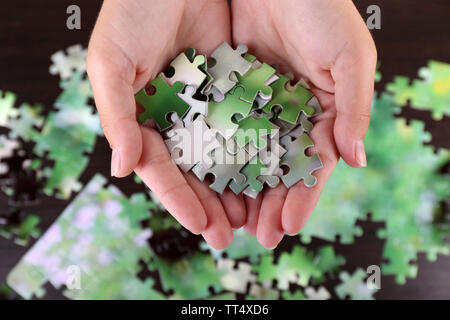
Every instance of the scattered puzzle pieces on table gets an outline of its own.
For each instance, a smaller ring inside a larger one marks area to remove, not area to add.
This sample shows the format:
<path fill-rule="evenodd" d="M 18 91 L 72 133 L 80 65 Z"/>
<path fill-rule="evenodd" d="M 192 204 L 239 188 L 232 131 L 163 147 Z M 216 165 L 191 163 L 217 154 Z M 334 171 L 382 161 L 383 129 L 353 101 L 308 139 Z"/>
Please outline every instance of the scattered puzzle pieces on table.
<path fill-rule="evenodd" d="M 442 119 L 443 115 L 450 116 L 450 64 L 436 61 L 429 61 L 428 67 L 424 67 L 419 70 L 419 75 L 421 79 L 416 79 L 411 81 L 406 77 L 401 76 L 395 77 L 393 82 L 387 84 L 386 88 L 392 95 L 395 103 L 405 106 L 409 102 L 411 107 L 420 110 L 428 110 L 432 112 L 432 116 L 437 120 Z"/>

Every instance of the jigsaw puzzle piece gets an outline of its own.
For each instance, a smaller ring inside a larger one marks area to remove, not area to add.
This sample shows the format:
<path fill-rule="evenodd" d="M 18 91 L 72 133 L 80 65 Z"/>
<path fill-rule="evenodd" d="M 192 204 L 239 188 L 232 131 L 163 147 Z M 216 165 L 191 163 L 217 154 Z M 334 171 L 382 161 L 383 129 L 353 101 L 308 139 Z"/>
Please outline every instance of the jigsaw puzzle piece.
<path fill-rule="evenodd" d="M 250 187 L 254 193 L 258 194 L 263 188 L 263 184 L 257 179 L 261 174 L 264 170 L 265 166 L 257 156 L 256 160 L 252 160 L 248 163 L 242 168 L 241 172 L 246 178 L 243 184 L 238 184 L 234 181 L 231 181 L 229 185 L 230 189 L 236 194 L 238 194 L 248 187 Z"/>
<path fill-rule="evenodd" d="M 248 284 L 252 284 L 256 282 L 256 275 L 252 274 L 252 268 L 251 264 L 246 263 L 242 262 L 237 263 L 237 268 L 235 268 L 236 261 L 228 259 L 221 259 L 217 261 L 217 268 L 225 273 L 220 279 L 220 281 L 224 289 L 233 292 L 244 294 L 246 293 Z"/>
<path fill-rule="evenodd" d="M 304 287 L 307 286 L 312 278 L 316 278 L 321 276 L 321 272 L 316 267 L 314 263 L 314 255 L 301 246 L 295 246 L 291 252 L 283 252 L 275 264 L 273 255 L 268 255 L 261 257 L 261 262 L 253 267 L 253 270 L 258 273 L 258 281 L 271 281 L 276 279 L 278 288 L 282 290 L 288 290 L 290 282 Z"/>
<path fill-rule="evenodd" d="M 254 264 L 258 263 L 261 255 L 268 254 L 270 253 L 270 250 L 263 247 L 259 243 L 255 237 L 248 234 L 242 228 L 234 231 L 233 240 L 229 247 L 225 248 L 223 252 L 226 252 L 228 258 L 236 260 L 237 259 L 248 258 L 251 263 Z"/>
<path fill-rule="evenodd" d="M 227 152 L 226 143 L 221 139 L 221 146 L 212 152 L 214 164 L 211 168 L 205 168 L 198 164 L 192 169 L 195 175 L 203 182 L 207 174 L 212 174 L 214 177 L 214 181 L 210 186 L 212 189 L 221 194 L 225 189 L 231 180 L 238 184 L 243 184 L 246 178 L 244 174 L 240 173 L 241 169 L 245 166 L 248 161 L 256 155 L 256 151 L 252 150 L 248 151 L 244 148 L 239 150 L 237 154 L 233 155 Z"/>
<path fill-rule="evenodd" d="M 37 227 L 41 219 L 37 216 L 32 214 L 27 214 L 24 219 L 19 209 L 19 211 L 12 212 L 10 216 L 4 218 L 0 217 L 0 236 L 9 239 L 14 238 L 14 242 L 18 245 L 23 246 L 27 246 L 31 238 L 37 238 L 41 234 L 41 230 Z"/>
<path fill-rule="evenodd" d="M 240 99 L 241 94 L 244 92 L 244 88 L 236 86 L 234 90 L 227 94 L 225 99 L 221 102 L 210 101 L 208 108 L 208 116 L 206 121 L 210 127 L 215 129 L 228 141 L 235 133 L 240 125 L 233 122 L 233 116 L 239 114 L 243 117 L 247 117 L 251 109 L 251 105 Z"/>
<path fill-rule="evenodd" d="M 61 79 L 69 79 L 71 76 L 73 71 L 77 71 L 81 73 L 86 72 L 86 63 L 87 49 L 83 49 L 81 45 L 77 44 L 67 48 L 67 54 L 62 50 L 55 53 L 51 56 L 52 64 L 49 69 L 50 74 L 54 75 L 59 74 Z"/>
<path fill-rule="evenodd" d="M 366 272 L 361 269 L 357 269 L 354 273 L 350 275 L 349 273 L 344 271 L 339 276 L 342 283 L 335 287 L 335 291 L 337 295 L 340 299 L 344 299 L 349 296 L 353 300 L 373 300 L 374 290 L 368 287 L 364 280 L 367 276 Z"/>
<path fill-rule="evenodd" d="M 277 78 L 272 78 L 276 70 L 269 65 L 265 63 L 260 63 L 253 55 L 246 54 L 244 58 L 248 61 L 252 62 L 252 66 L 245 75 L 234 74 L 236 77 L 240 86 L 242 86 L 245 90 L 241 97 L 241 99 L 252 105 L 257 95 L 260 95 L 264 99 L 270 99 L 272 95 L 272 89 L 269 85 Z"/>
<path fill-rule="evenodd" d="M 200 66 L 204 65 L 206 60 L 205 56 L 201 55 L 195 56 L 195 50 L 193 51 L 190 50 L 188 53 L 189 57 L 184 53 L 179 54 L 170 64 L 171 68 L 173 69 L 174 73 L 171 77 L 167 77 L 163 74 L 161 74 L 162 78 L 172 87 L 177 81 L 186 84 L 184 85 L 192 86 L 196 89 L 200 88 L 201 85 L 206 78 L 206 74 L 201 70 Z M 189 59 L 191 57 L 192 61 Z"/>
<path fill-rule="evenodd" d="M 92 88 L 88 79 L 85 74 L 78 72 L 73 72 L 68 79 L 61 80 L 60 86 L 63 90 L 56 100 L 55 105 L 56 109 L 61 110 L 68 111 L 69 109 L 76 110 L 80 108 L 80 106 L 85 106 L 88 102 L 89 99 L 93 97 L 93 93 Z"/>
<path fill-rule="evenodd" d="M 17 110 L 16 116 L 10 118 L 8 122 L 8 126 L 10 129 L 9 136 L 14 139 L 18 138 L 22 138 L 26 142 L 34 140 L 39 133 L 38 129 L 43 125 L 44 119 L 41 114 L 42 109 L 41 105 L 31 105 L 24 103 Z"/>
<path fill-rule="evenodd" d="M 16 95 L 11 92 L 2 92 L 0 89 L 0 126 L 5 127 L 8 125 L 10 117 L 14 117 L 17 116 L 17 111 L 14 107 L 14 106 L 16 99 Z"/>
<path fill-rule="evenodd" d="M 173 290 L 174 294 L 170 298 L 177 299 L 198 299 L 208 297 L 210 294 L 209 288 L 214 288 L 216 292 L 220 292 L 223 288 L 220 280 L 224 273 L 216 267 L 215 261 L 210 255 L 206 255 L 200 252 L 197 252 L 187 258 L 181 259 L 175 262 L 167 261 L 163 259 L 154 258 L 149 265 L 150 270 L 158 271 L 160 277 L 163 290 L 166 291 Z"/>
<path fill-rule="evenodd" d="M 272 288 L 270 282 L 265 282 L 261 284 L 256 283 L 252 284 L 250 288 L 249 295 L 246 299 L 249 300 L 279 300 L 280 296 L 280 292 L 277 290 Z"/>
<path fill-rule="evenodd" d="M 185 93 L 177 93 L 178 97 L 180 98 L 190 106 L 189 110 L 182 119 L 185 127 L 189 127 L 192 122 L 197 115 L 201 115 L 206 117 L 208 114 L 208 101 L 203 101 L 193 98 L 196 91 L 195 87 L 190 85 L 185 87 Z"/>
<path fill-rule="evenodd" d="M 16 140 L 10 139 L 6 136 L 4 135 L 0 135 L 0 177 L 8 172 L 9 167 L 5 160 L 10 158 L 14 155 L 14 151 L 18 148 L 19 148 L 19 142 Z"/>
<path fill-rule="evenodd" d="M 288 135 L 295 139 L 296 139 L 305 132 L 311 131 L 313 127 L 313 123 L 309 120 L 306 114 L 302 112 L 297 120 L 296 124 L 293 124 L 282 120 L 282 119 L 275 117 L 272 118 L 271 121 L 280 128 L 280 136 L 282 137 Z M 314 112 L 311 117 L 317 116 L 322 113 L 322 110 L 318 100 L 316 97 L 312 97 L 306 105 L 314 108 Z"/>
<path fill-rule="evenodd" d="M 313 94 L 309 90 L 297 83 L 294 87 L 290 83 L 290 79 L 286 76 L 280 74 L 280 79 L 270 85 L 273 91 L 271 101 L 265 105 L 263 110 L 267 113 L 275 112 L 276 107 L 282 109 L 278 115 L 278 118 L 295 125 L 301 113 L 303 113 L 308 117 L 312 116 L 315 111 L 314 107 L 307 105 L 308 101 L 313 98 Z"/>
<path fill-rule="evenodd" d="M 267 140 L 263 139 L 269 135 L 272 137 L 274 132 L 279 128 L 271 122 L 264 114 L 260 115 L 253 113 L 248 117 L 241 119 L 238 123 L 238 129 L 234 135 L 234 139 L 236 142 L 236 146 L 239 150 L 248 144 L 251 143 L 259 149 L 264 149 L 267 145 Z M 232 150 L 229 149 L 227 150 L 234 153 L 238 150 Z"/>
<path fill-rule="evenodd" d="M 416 265 L 412 265 L 411 262 L 417 259 L 417 251 L 404 243 L 396 243 L 388 238 L 388 239 L 383 250 L 383 257 L 389 261 L 382 264 L 382 268 L 383 274 L 388 275 L 395 275 L 395 281 L 399 284 L 405 284 L 407 278 L 417 278 L 418 266 Z"/>
<path fill-rule="evenodd" d="M 236 85 L 235 81 L 230 80 L 230 76 L 233 71 L 243 75 L 248 72 L 252 65 L 252 64 L 241 56 L 246 53 L 248 49 L 244 44 L 240 44 L 235 50 L 224 41 L 211 55 L 215 62 L 213 66 L 208 68 L 208 71 L 213 79 L 206 91 L 209 94 L 212 87 L 215 87 L 220 93 L 224 95 Z"/>
<path fill-rule="evenodd" d="M 204 168 L 209 169 L 213 165 L 213 161 L 211 157 L 211 152 L 220 146 L 220 142 L 216 139 L 216 132 L 208 127 L 202 116 L 198 116 L 188 127 L 184 128 L 179 120 L 176 128 L 169 131 L 170 139 L 164 140 L 171 154 L 172 158 L 179 167 L 185 172 L 189 171 L 191 169 L 198 163 Z"/>
<path fill-rule="evenodd" d="M 168 114 L 175 112 L 181 120 L 189 110 L 189 105 L 176 95 L 184 89 L 184 84 L 180 82 L 175 82 L 173 86 L 169 86 L 161 76 L 157 77 L 149 83 L 155 88 L 155 93 L 152 95 L 148 95 L 145 88 L 139 91 L 136 95 L 136 101 L 144 107 L 145 111 L 138 116 L 139 122 L 144 124 L 147 120 L 152 119 L 155 121 L 160 131 L 164 130 L 170 127 L 172 123 L 168 121 Z"/>
<path fill-rule="evenodd" d="M 316 289 L 312 287 L 308 287 L 305 289 L 305 293 L 306 295 L 308 300 L 328 300 L 331 298 L 331 294 L 328 291 L 324 286 L 320 286 L 320 287 Z"/>
<path fill-rule="evenodd" d="M 318 180 L 311 174 L 315 171 L 323 167 L 322 163 L 318 155 L 308 156 L 305 153 L 306 149 L 314 145 L 308 135 L 304 134 L 295 140 L 288 136 L 283 137 L 281 140 L 282 145 L 287 149 L 287 153 L 281 158 L 280 166 L 285 165 L 289 167 L 289 172 L 281 178 L 287 188 L 289 188 L 298 182 L 303 179 L 305 186 L 310 187 L 314 186 Z"/>

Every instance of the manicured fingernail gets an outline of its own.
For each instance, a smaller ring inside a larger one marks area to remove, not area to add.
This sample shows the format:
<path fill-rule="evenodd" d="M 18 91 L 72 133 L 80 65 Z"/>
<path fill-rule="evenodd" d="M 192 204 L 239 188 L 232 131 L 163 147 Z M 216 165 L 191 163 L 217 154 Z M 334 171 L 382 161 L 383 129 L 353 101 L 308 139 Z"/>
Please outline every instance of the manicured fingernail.
<path fill-rule="evenodd" d="M 366 155 L 364 145 L 362 140 L 358 141 L 357 141 L 355 145 L 355 156 L 356 160 L 361 167 L 366 167 L 367 165 Z"/>
<path fill-rule="evenodd" d="M 115 177 L 118 173 L 119 172 L 121 163 L 120 158 L 120 153 L 118 149 L 114 149 L 112 150 L 111 163 L 111 176 Z"/>

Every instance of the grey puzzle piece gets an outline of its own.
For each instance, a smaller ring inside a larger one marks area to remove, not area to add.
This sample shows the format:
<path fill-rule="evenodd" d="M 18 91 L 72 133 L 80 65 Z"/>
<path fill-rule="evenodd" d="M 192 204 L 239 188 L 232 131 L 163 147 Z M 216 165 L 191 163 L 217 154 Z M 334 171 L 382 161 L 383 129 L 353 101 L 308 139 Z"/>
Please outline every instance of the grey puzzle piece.
<path fill-rule="evenodd" d="M 211 88 L 213 86 L 223 94 L 227 93 L 237 83 L 230 79 L 231 72 L 237 72 L 243 76 L 251 67 L 252 63 L 243 58 L 242 55 L 246 53 L 248 49 L 246 45 L 240 44 L 235 50 L 225 42 L 224 42 L 210 55 L 216 62 L 214 66 L 208 68 L 208 73 L 212 76 L 213 80 L 210 85 Z"/>
<path fill-rule="evenodd" d="M 208 109 L 208 102 L 195 99 L 193 96 L 196 91 L 196 87 L 188 85 L 185 89 L 185 93 L 177 93 L 178 97 L 179 97 L 189 105 L 191 106 L 187 114 L 182 119 L 185 127 L 189 127 L 192 122 L 197 114 L 200 114 L 207 117 Z"/>
<path fill-rule="evenodd" d="M 183 127 L 182 123 L 179 119 L 175 123 L 175 127 L 166 134 L 170 137 L 165 142 L 171 154 L 172 158 L 179 167 L 185 172 L 187 172 L 194 167 L 197 163 L 207 169 L 211 168 L 213 164 L 213 161 L 211 157 L 211 152 L 220 146 L 220 144 L 216 137 L 216 132 L 208 127 L 205 122 L 203 116 L 199 116 L 187 127 Z"/>
<path fill-rule="evenodd" d="M 202 181 L 203 181 L 208 173 L 214 175 L 214 181 L 210 186 L 212 189 L 221 194 L 225 189 L 231 180 L 240 185 L 241 185 L 246 181 L 246 177 L 240 172 L 247 162 L 257 154 L 255 149 L 250 150 L 251 154 L 243 147 L 237 154 L 233 155 L 227 152 L 225 141 L 221 140 L 221 146 L 212 152 L 214 164 L 211 168 L 204 168 L 201 164 L 197 164 L 192 170 L 197 177 Z"/>
<path fill-rule="evenodd" d="M 166 82 L 172 86 L 175 82 L 179 81 L 187 85 L 193 86 L 198 89 L 202 83 L 205 79 L 206 75 L 199 67 L 205 63 L 206 58 L 202 55 L 195 56 L 192 62 L 188 59 L 185 53 L 181 53 L 172 61 L 170 65 L 174 70 L 174 75 L 169 78 L 162 74 L 162 76 Z"/>
<path fill-rule="evenodd" d="M 280 119 L 274 119 L 271 121 L 280 127 L 280 136 L 282 137 L 288 135 L 295 139 L 296 139 L 304 133 L 309 132 L 313 129 L 313 124 L 304 113 L 301 113 L 297 121 L 297 124 L 291 124 Z M 318 100 L 315 96 L 310 99 L 306 105 L 310 106 L 314 108 L 314 114 L 310 118 L 318 115 L 322 113 L 322 110 Z"/>
<path fill-rule="evenodd" d="M 281 143 L 288 151 L 281 159 L 280 164 L 281 166 L 285 165 L 289 167 L 289 172 L 281 178 L 284 184 L 289 188 L 298 182 L 303 179 L 306 186 L 311 187 L 316 184 L 317 180 L 312 174 L 314 171 L 323 167 L 322 163 L 317 153 L 310 157 L 305 154 L 307 148 L 314 146 L 313 142 L 307 134 L 303 134 L 298 139 L 294 140 L 290 137 L 286 136 L 281 139 Z"/>
<path fill-rule="evenodd" d="M 263 185 L 266 184 L 270 187 L 273 188 L 274 188 L 279 184 L 280 180 L 281 179 L 277 176 L 260 176 L 257 178 Z M 254 190 L 253 190 L 250 186 L 246 188 L 243 193 L 249 197 L 256 199 L 259 193 Z"/>

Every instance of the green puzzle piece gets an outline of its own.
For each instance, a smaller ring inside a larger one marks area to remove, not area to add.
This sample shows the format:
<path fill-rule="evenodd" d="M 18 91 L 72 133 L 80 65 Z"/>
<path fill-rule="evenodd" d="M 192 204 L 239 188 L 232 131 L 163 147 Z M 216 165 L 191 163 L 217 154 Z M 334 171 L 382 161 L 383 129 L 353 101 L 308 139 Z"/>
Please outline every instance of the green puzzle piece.
<path fill-rule="evenodd" d="M 364 280 L 367 276 L 366 272 L 361 269 L 357 269 L 351 276 L 348 272 L 343 272 L 339 275 L 342 282 L 335 288 L 335 292 L 340 299 L 344 299 L 348 296 L 353 300 L 374 300 L 373 295 L 375 290 L 369 289 L 367 285 Z"/>
<path fill-rule="evenodd" d="M 261 138 L 271 133 L 271 131 L 277 128 L 275 125 L 270 122 L 266 115 L 263 115 L 258 118 L 256 118 L 251 115 L 251 116 L 244 118 L 237 123 L 239 127 L 234 136 L 236 142 L 239 149 L 251 142 L 259 149 L 263 148 L 267 145 L 267 141 Z"/>
<path fill-rule="evenodd" d="M 173 263 L 162 259 L 155 258 L 149 265 L 150 270 L 157 270 L 160 274 L 162 285 L 165 291 L 174 290 L 173 299 L 197 299 L 209 297 L 209 287 L 214 287 L 216 293 L 223 289 L 219 281 L 224 272 L 217 270 L 214 259 L 210 256 L 197 252 L 190 257 L 180 260 Z"/>
<path fill-rule="evenodd" d="M 256 238 L 257 237 L 249 236 L 242 227 L 241 229 L 235 230 L 233 240 L 229 247 L 223 250 L 227 253 L 228 258 L 233 259 L 239 259 L 248 257 L 251 263 L 257 263 L 261 255 L 270 253 L 270 250 L 267 249 L 260 245 Z"/>
<path fill-rule="evenodd" d="M 245 89 L 244 93 L 242 94 L 240 98 L 248 103 L 253 104 L 257 94 L 260 93 L 268 98 L 272 93 L 272 88 L 265 85 L 266 81 L 275 73 L 275 69 L 263 62 L 259 68 L 251 68 L 247 73 L 242 76 L 238 73 L 236 73 L 236 76 L 240 85 Z M 246 54 L 244 58 L 251 63 L 257 59 L 250 54 Z"/>
<path fill-rule="evenodd" d="M 335 251 L 333 246 L 329 245 L 320 248 L 317 253 L 316 259 L 315 260 L 316 268 L 320 271 L 322 275 L 318 278 L 313 279 L 316 284 L 325 280 L 325 273 L 332 274 L 338 270 L 339 270 L 341 266 L 345 264 L 345 258 L 340 255 L 336 255 Z"/>
<path fill-rule="evenodd" d="M 15 139 L 20 137 L 25 141 L 30 141 L 34 140 L 38 137 L 39 133 L 37 129 L 43 125 L 44 119 L 41 114 L 42 108 L 39 104 L 31 105 L 24 103 L 16 110 L 17 115 L 10 118 L 7 125 L 10 129 L 9 137 Z"/>
<path fill-rule="evenodd" d="M 0 225 L 0 235 L 8 239 L 14 237 L 14 242 L 19 245 L 24 246 L 28 245 L 31 238 L 37 238 L 42 233 L 38 226 L 40 220 L 38 216 L 34 215 L 29 215 L 22 221 L 18 223 L 20 224 L 6 225 L 7 226 Z"/>
<path fill-rule="evenodd" d="M 270 85 L 273 91 L 271 101 L 262 109 L 267 113 L 272 112 L 274 107 L 277 106 L 281 107 L 281 111 L 278 116 L 278 118 L 292 124 L 296 124 L 301 112 L 304 112 L 306 116 L 312 116 L 314 113 L 314 108 L 310 106 L 306 106 L 306 104 L 314 95 L 308 90 L 297 84 L 290 90 L 286 89 L 286 86 L 290 83 L 290 79 L 287 76 L 279 75 L 280 79 L 279 79 Z"/>
<path fill-rule="evenodd" d="M 261 192 L 263 188 L 263 184 L 257 179 L 261 174 L 264 170 L 265 166 L 258 157 L 252 160 L 244 166 L 240 172 L 246 176 L 245 182 L 241 185 L 237 184 L 234 180 L 230 182 L 229 186 L 232 191 L 236 194 L 238 194 L 243 191 L 246 187 L 250 187 L 253 191 L 257 193 Z"/>
<path fill-rule="evenodd" d="M 253 270 L 258 273 L 258 281 L 271 281 L 276 279 L 278 283 L 278 289 L 287 290 L 289 286 L 289 283 L 295 283 L 301 286 L 307 286 L 311 278 L 318 278 L 322 275 L 320 270 L 317 269 L 314 260 L 314 254 L 307 251 L 304 247 L 297 245 L 293 249 L 291 253 L 283 252 L 275 265 L 273 255 L 263 255 L 259 264 L 253 266 Z"/>
<path fill-rule="evenodd" d="M 247 117 L 253 105 L 247 103 L 240 98 L 244 91 L 242 87 L 237 86 L 226 94 L 224 100 L 220 102 L 210 101 L 208 108 L 208 115 L 206 119 L 207 124 L 211 127 L 218 130 L 223 137 L 227 140 L 232 137 L 238 128 L 238 124 L 235 124 L 232 119 L 234 115 L 238 114 L 243 117 Z"/>
<path fill-rule="evenodd" d="M 167 117 L 169 113 L 175 112 L 181 120 L 190 107 L 190 106 L 176 95 L 184 89 L 184 84 L 180 82 L 175 82 L 173 86 L 169 86 L 161 76 L 160 75 L 149 83 L 154 86 L 156 90 L 155 94 L 151 95 L 148 95 L 145 88 L 139 91 L 136 95 L 136 101 L 144 107 L 145 111 L 138 116 L 138 120 L 140 123 L 144 123 L 150 118 L 154 120 L 161 131 L 166 129 L 173 125 L 168 121 Z"/>

